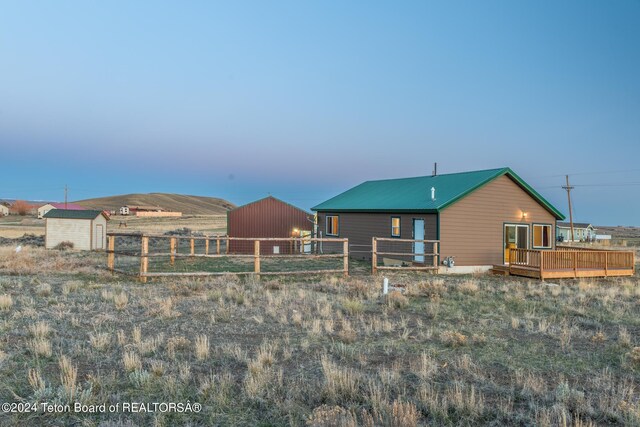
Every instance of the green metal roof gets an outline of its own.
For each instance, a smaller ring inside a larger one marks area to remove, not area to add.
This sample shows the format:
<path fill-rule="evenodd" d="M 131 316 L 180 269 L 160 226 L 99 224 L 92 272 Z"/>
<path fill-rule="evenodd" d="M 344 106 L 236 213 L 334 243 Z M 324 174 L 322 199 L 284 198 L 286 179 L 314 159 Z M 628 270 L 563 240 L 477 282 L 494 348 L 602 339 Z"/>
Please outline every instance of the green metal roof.
<path fill-rule="evenodd" d="M 52 209 L 45 214 L 44 218 L 74 219 L 87 219 L 92 220 L 104 213 L 99 210 L 72 210 L 56 209 Z"/>
<path fill-rule="evenodd" d="M 356 212 L 437 212 L 456 202 L 481 187 L 501 176 L 507 175 L 527 193 L 558 219 L 565 219 L 564 215 L 553 206 L 509 168 L 496 169 L 409 178 L 367 181 L 328 200 L 312 208 L 313 211 Z M 431 199 L 431 187 L 435 188 L 435 200 Z"/>

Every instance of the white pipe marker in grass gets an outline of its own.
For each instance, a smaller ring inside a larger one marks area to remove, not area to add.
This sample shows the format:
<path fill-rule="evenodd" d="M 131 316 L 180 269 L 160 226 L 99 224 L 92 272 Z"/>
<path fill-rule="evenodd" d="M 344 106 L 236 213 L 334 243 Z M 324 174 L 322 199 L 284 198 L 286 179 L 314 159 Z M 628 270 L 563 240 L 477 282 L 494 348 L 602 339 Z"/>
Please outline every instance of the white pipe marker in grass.
<path fill-rule="evenodd" d="M 388 293 L 389 282 L 388 278 L 384 277 L 383 282 L 383 295 L 389 294 Z"/>

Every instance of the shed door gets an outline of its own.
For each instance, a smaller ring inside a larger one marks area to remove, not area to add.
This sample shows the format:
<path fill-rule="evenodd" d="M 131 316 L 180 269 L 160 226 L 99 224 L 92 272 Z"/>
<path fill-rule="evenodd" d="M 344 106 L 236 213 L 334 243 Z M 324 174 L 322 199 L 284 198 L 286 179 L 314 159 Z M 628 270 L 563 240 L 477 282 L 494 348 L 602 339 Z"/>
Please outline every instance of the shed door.
<path fill-rule="evenodd" d="M 99 224 L 97 225 L 96 226 L 96 240 L 95 249 L 104 249 L 104 244 L 103 246 L 104 238 L 103 229 L 103 225 Z"/>
<path fill-rule="evenodd" d="M 423 241 L 425 236 L 424 225 L 424 219 L 413 219 L 413 237 L 416 242 L 414 242 L 414 261 L 417 262 L 424 263 L 425 259 L 424 260 L 425 245 Z"/>

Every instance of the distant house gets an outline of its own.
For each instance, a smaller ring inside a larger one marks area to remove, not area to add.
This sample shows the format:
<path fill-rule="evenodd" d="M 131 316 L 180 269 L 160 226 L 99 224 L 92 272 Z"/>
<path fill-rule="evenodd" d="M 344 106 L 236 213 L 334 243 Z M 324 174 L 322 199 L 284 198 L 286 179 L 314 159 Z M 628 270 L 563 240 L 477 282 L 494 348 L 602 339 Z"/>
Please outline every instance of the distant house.
<path fill-rule="evenodd" d="M 0 204 L 0 216 L 8 216 L 9 214 L 9 208 L 3 204 Z"/>
<path fill-rule="evenodd" d="M 44 215 L 48 212 L 53 209 L 81 210 L 85 209 L 84 207 L 71 203 L 48 203 L 41 206 L 37 209 L 37 217 L 40 219 L 44 218 Z"/>
<path fill-rule="evenodd" d="M 508 262 L 508 248 L 537 249 L 555 249 L 556 220 L 565 219 L 559 211 L 509 168 L 408 178 L 367 181 L 312 208 L 318 215 L 319 234 L 323 237 L 348 238 L 350 246 L 358 249 L 358 257 L 369 259 L 373 237 L 440 241 L 440 260 L 425 259 L 423 243 L 413 243 L 414 263 L 440 263 L 447 257 L 455 257 L 455 271 L 460 272 L 488 269 L 493 265 Z"/>
<path fill-rule="evenodd" d="M 74 244 L 74 249 L 85 250 L 106 249 L 106 234 L 108 217 L 101 210 L 75 210 L 51 209 L 45 216 L 45 247 L 48 249 L 54 248 L 59 244 L 63 242 L 70 242 Z"/>
<path fill-rule="evenodd" d="M 119 213 L 121 215 L 128 215 L 130 214 L 130 210 L 128 206 L 122 206 L 121 208 L 120 206 Z"/>
<path fill-rule="evenodd" d="M 596 240 L 597 230 L 590 223 L 573 223 L 574 231 L 574 237 L 572 240 L 571 230 L 571 226 L 569 222 L 558 222 L 556 225 L 556 234 L 559 241 L 569 242 L 572 241 L 580 241 L 591 242 Z"/>
<path fill-rule="evenodd" d="M 310 244 L 299 245 L 287 239 L 294 237 L 311 237 L 313 226 L 313 215 L 301 209 L 276 198 L 270 196 L 230 210 L 227 214 L 227 233 L 229 237 L 250 238 L 254 237 L 275 238 L 284 238 L 280 241 L 263 241 L 260 245 L 260 253 L 265 254 L 278 254 L 311 251 Z M 229 240 L 229 249 L 230 253 L 254 253 L 254 241 Z"/>

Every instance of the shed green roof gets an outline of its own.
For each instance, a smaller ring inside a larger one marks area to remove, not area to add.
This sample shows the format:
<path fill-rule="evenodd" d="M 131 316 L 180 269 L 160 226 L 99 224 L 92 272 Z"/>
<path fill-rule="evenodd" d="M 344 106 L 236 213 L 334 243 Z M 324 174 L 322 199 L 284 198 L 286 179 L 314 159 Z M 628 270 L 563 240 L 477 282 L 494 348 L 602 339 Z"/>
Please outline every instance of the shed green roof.
<path fill-rule="evenodd" d="M 56 209 L 52 209 L 45 214 L 44 218 L 71 219 L 87 219 L 91 220 L 94 219 L 103 213 L 103 211 L 97 210 L 74 210 Z"/>
<path fill-rule="evenodd" d="M 505 175 L 509 177 L 527 193 L 558 219 L 565 219 L 564 215 L 552 205 L 509 168 L 495 169 L 409 178 L 367 181 L 328 200 L 312 208 L 313 211 L 350 212 L 422 212 L 433 213 L 438 212 L 499 177 Z M 431 187 L 435 188 L 435 200 L 431 199 Z"/>

